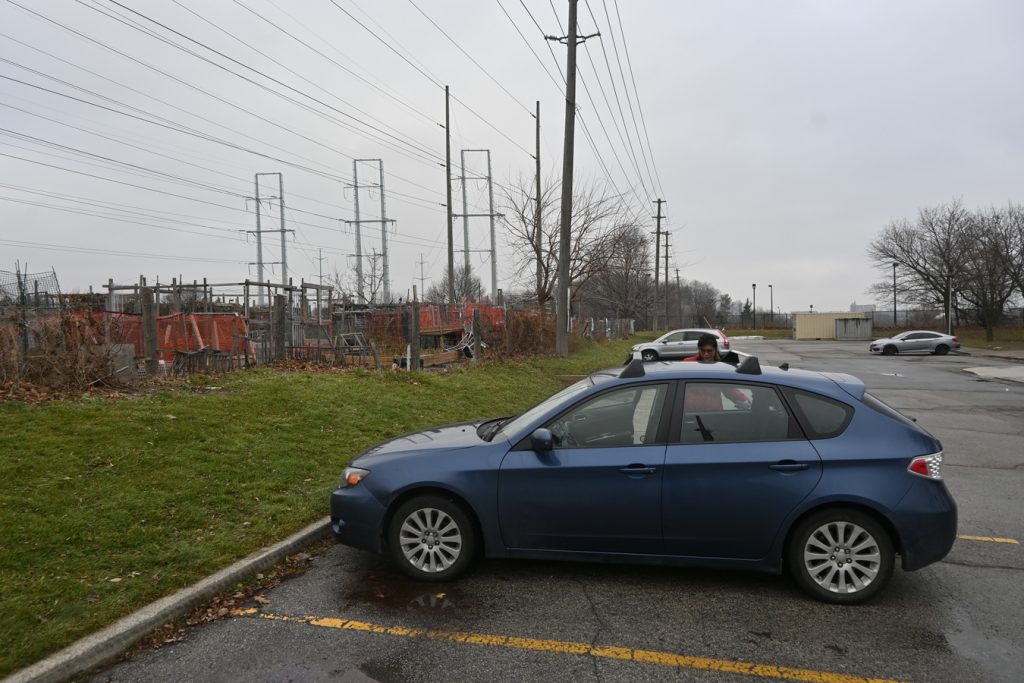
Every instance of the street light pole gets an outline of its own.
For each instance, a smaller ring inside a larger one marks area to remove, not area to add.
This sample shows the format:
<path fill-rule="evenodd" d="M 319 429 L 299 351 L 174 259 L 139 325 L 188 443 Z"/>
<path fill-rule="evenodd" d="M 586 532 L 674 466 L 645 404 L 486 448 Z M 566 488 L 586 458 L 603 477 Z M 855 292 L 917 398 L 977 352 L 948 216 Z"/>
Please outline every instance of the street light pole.
<path fill-rule="evenodd" d="M 775 324 L 774 323 L 774 316 L 773 293 L 773 285 L 769 283 L 770 301 L 770 317 L 771 325 Z"/>
<path fill-rule="evenodd" d="M 898 327 L 897 318 L 897 296 L 896 273 L 897 264 L 895 261 L 893 264 L 893 322 L 894 328 Z"/>
<path fill-rule="evenodd" d="M 757 328 L 756 327 L 756 284 L 755 282 L 752 286 L 753 295 L 752 316 L 752 330 Z"/>

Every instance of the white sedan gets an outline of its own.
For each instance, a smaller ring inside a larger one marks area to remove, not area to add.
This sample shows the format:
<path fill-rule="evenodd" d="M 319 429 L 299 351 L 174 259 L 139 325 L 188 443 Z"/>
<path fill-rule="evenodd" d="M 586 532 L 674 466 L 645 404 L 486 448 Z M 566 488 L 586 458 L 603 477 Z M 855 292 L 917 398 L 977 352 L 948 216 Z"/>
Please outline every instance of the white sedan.
<path fill-rule="evenodd" d="M 871 342 L 869 349 L 871 353 L 886 355 L 892 355 L 906 353 L 930 353 L 938 355 L 948 354 L 952 350 L 958 350 L 962 347 L 959 339 L 955 336 L 929 331 L 918 330 L 904 332 L 893 337 L 880 339 Z"/>

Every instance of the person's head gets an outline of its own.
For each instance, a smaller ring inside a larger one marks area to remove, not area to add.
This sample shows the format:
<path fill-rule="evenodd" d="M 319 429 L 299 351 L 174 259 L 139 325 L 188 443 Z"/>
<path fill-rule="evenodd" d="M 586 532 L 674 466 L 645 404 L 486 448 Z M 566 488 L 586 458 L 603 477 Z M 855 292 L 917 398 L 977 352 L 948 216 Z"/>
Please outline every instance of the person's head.
<path fill-rule="evenodd" d="M 719 360 L 718 345 L 718 341 L 716 336 L 712 334 L 707 333 L 701 335 L 698 341 L 698 360 L 708 362 L 715 362 Z"/>

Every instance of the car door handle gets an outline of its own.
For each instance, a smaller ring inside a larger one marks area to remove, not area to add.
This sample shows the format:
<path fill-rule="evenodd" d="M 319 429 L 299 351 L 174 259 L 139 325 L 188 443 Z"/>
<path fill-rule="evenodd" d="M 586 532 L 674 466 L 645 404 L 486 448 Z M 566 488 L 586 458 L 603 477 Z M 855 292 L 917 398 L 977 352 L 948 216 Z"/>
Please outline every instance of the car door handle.
<path fill-rule="evenodd" d="M 790 460 L 785 460 L 768 466 L 769 468 L 778 471 L 796 471 L 808 469 L 808 463 L 800 463 Z"/>
<path fill-rule="evenodd" d="M 648 474 L 656 472 L 656 467 L 636 464 L 619 468 L 620 472 L 631 475 L 640 474 Z"/>

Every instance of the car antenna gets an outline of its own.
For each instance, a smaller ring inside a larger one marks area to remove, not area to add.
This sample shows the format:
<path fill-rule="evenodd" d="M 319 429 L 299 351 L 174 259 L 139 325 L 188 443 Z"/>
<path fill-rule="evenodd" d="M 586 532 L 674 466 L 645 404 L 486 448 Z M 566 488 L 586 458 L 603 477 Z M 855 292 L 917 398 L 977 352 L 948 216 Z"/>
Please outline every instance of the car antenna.
<path fill-rule="evenodd" d="M 634 358 L 619 375 L 619 378 L 622 379 L 642 377 L 646 374 L 643 361 L 638 358 Z"/>
<path fill-rule="evenodd" d="M 756 356 L 749 356 L 744 359 L 735 372 L 742 374 L 760 375 L 762 373 L 758 359 Z"/>
<path fill-rule="evenodd" d="M 788 362 L 783 362 L 779 367 L 780 369 L 784 371 L 788 371 L 790 367 Z"/>

